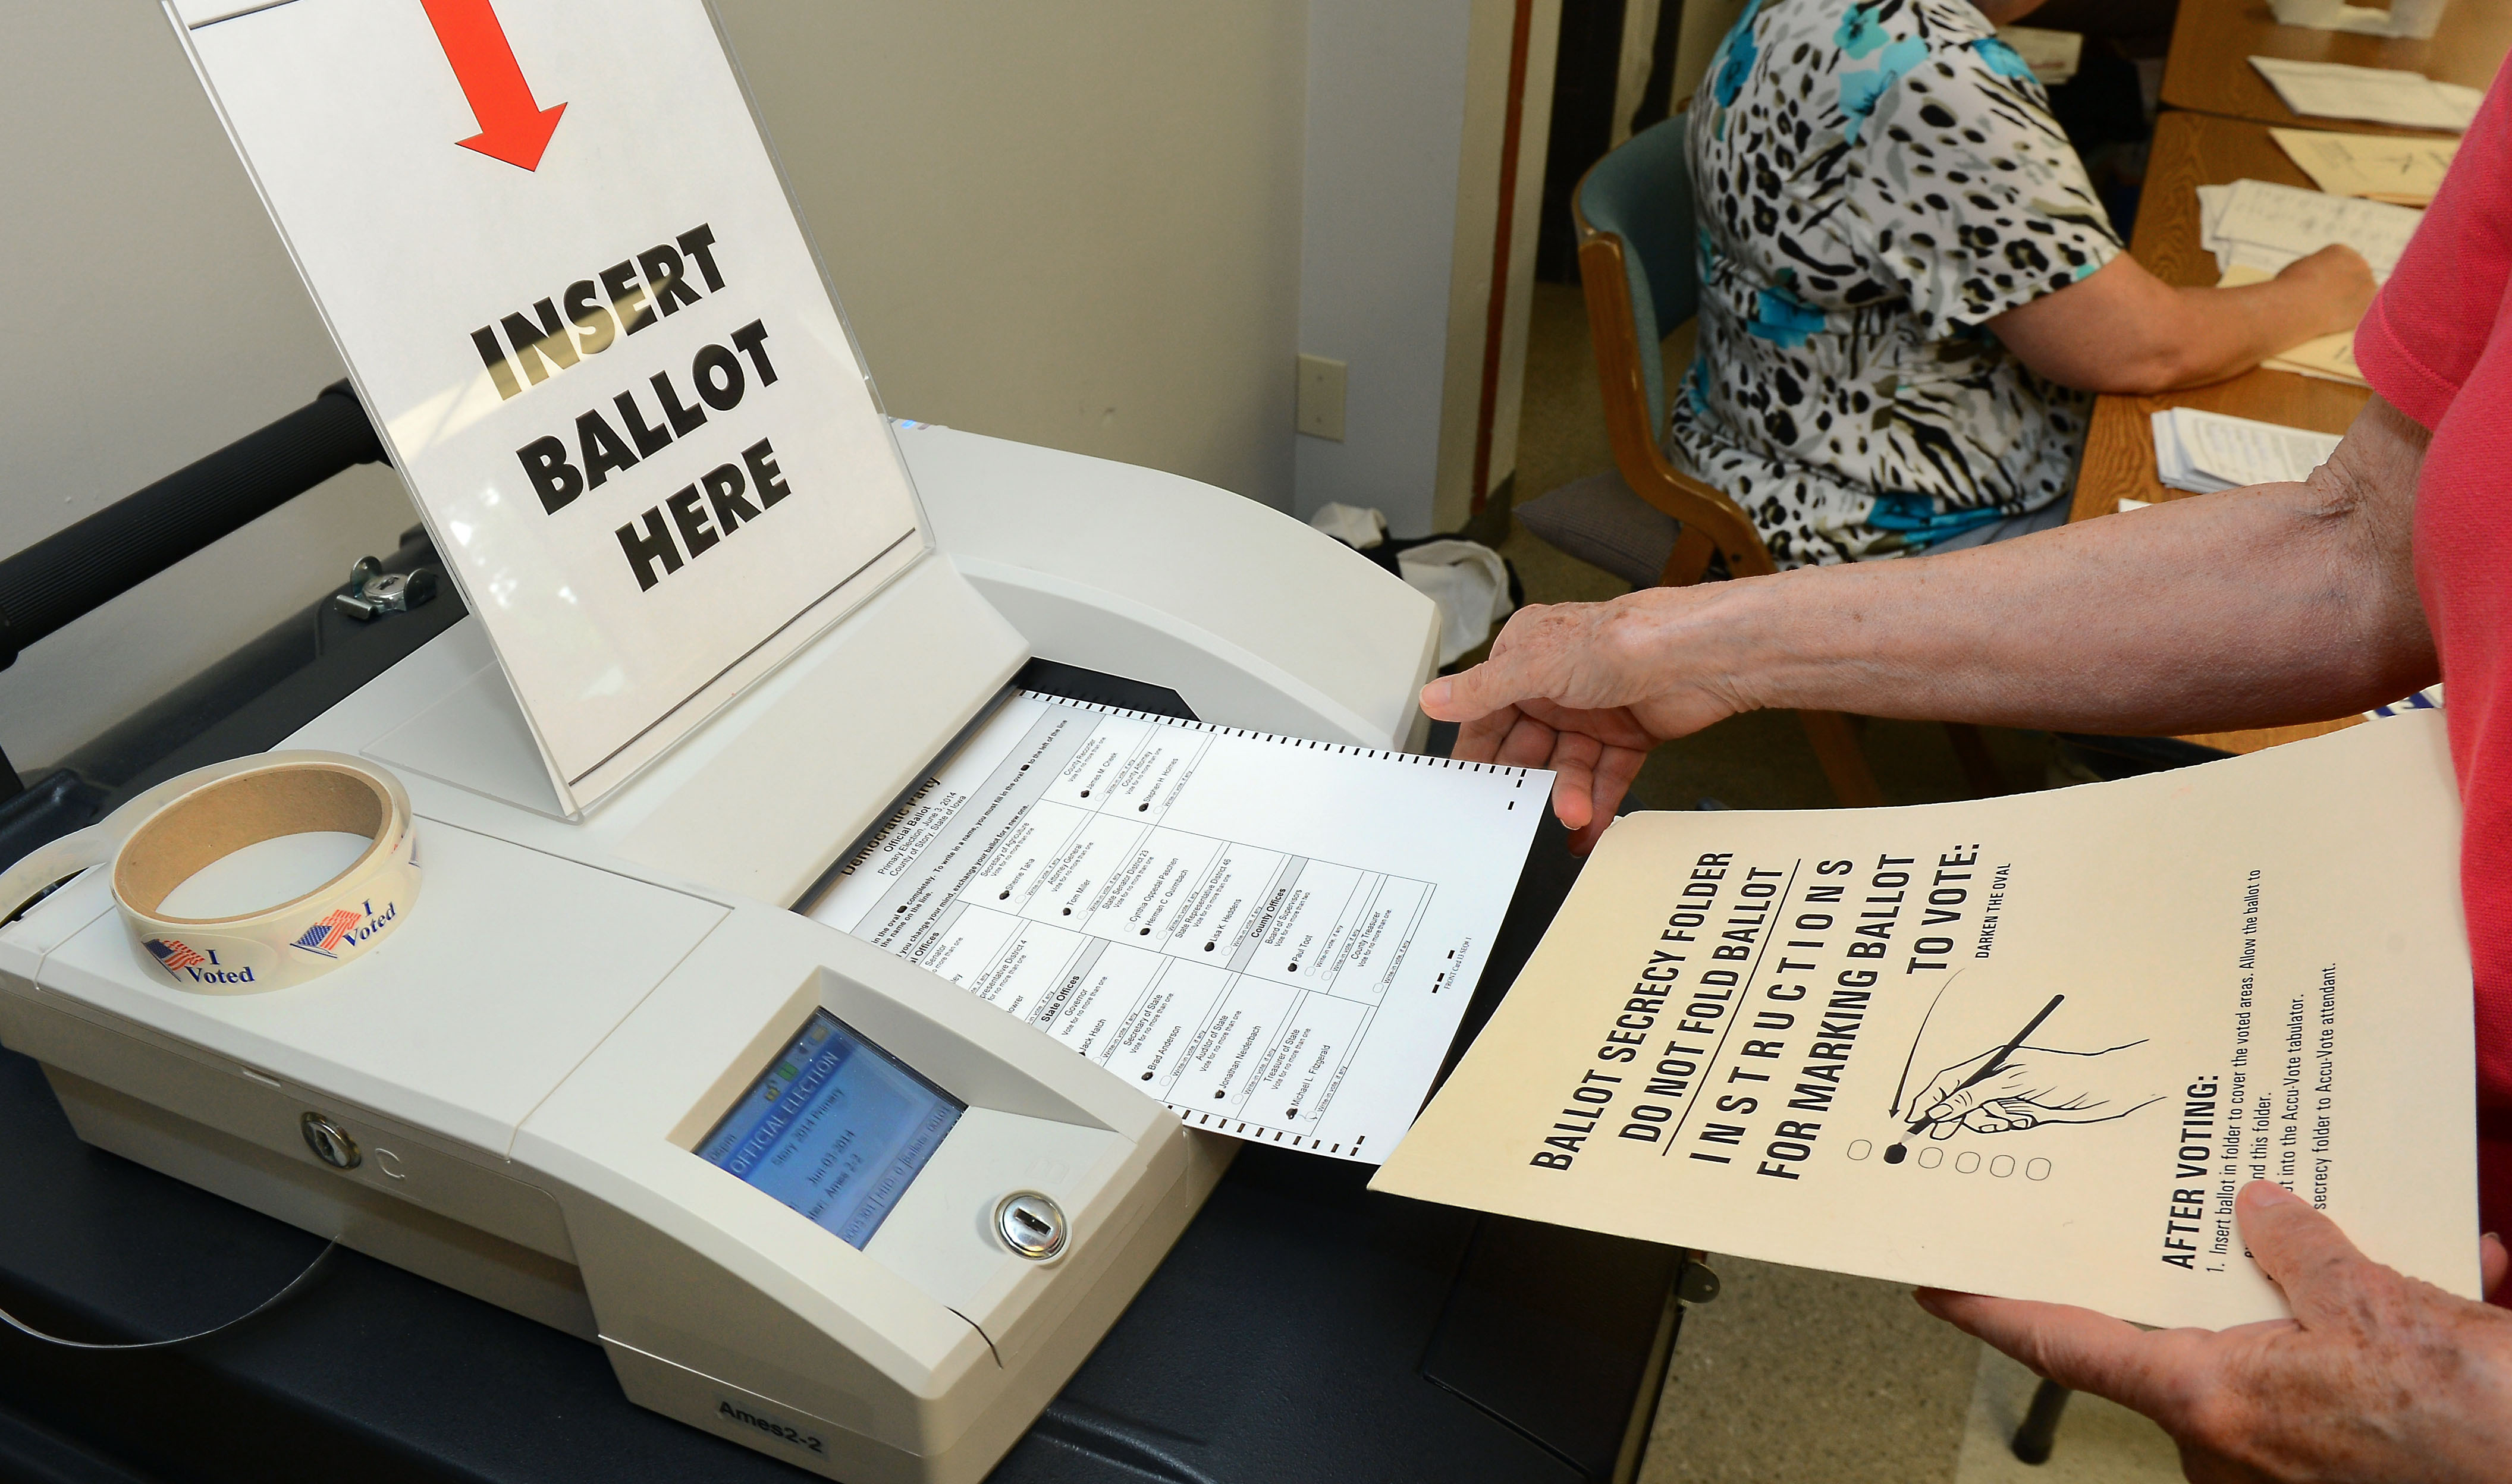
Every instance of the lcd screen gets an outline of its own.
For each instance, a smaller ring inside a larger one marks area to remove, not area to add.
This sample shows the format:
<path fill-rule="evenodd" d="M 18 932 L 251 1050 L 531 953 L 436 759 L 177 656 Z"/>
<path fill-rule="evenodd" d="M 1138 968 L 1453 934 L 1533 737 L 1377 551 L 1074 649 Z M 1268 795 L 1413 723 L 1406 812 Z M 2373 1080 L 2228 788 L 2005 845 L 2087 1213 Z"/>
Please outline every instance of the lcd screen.
<path fill-rule="evenodd" d="M 774 1197 L 859 1249 L 865 1247 L 966 1107 L 823 1009 L 819 1010 L 696 1150 L 699 1155 Z"/>

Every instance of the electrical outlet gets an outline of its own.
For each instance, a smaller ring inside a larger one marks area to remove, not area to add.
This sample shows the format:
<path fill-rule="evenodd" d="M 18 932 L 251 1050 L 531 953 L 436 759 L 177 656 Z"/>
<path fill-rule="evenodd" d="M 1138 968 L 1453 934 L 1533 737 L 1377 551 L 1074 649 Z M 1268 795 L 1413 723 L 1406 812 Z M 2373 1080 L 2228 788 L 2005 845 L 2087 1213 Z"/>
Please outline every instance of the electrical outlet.
<path fill-rule="evenodd" d="M 1345 440 L 1347 362 L 1303 354 L 1298 359 L 1296 424 L 1298 433 L 1338 442 Z"/>

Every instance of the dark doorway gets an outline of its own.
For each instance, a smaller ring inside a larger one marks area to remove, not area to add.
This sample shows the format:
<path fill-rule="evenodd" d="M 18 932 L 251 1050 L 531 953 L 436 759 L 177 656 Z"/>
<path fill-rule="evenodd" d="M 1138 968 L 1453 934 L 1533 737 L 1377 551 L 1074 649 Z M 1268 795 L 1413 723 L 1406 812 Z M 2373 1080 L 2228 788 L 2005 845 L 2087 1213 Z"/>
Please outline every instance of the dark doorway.
<path fill-rule="evenodd" d="M 1577 283 L 1577 245 L 1568 206 L 1578 179 L 1607 151 L 1613 137 L 1628 0 L 1563 0 L 1552 96 L 1535 275 L 1546 282 Z M 1632 134 L 1668 117 L 1672 109 L 1671 85 L 1684 0 L 1663 0 L 1650 45 L 1650 71 L 1629 125 Z"/>

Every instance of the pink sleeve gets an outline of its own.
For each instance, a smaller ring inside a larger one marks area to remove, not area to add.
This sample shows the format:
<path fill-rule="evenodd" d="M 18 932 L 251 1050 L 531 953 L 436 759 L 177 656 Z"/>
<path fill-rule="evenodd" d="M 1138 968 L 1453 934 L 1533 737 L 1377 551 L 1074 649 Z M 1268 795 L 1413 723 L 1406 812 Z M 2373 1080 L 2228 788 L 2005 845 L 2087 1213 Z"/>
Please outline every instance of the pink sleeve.
<path fill-rule="evenodd" d="M 2425 218 L 2356 332 L 2355 353 L 2366 377 L 2381 396 L 2429 430 L 2438 424 L 2482 354 L 2493 330 L 2512 269 L 2512 94 L 2507 94 L 2508 69 L 2499 72 Z"/>

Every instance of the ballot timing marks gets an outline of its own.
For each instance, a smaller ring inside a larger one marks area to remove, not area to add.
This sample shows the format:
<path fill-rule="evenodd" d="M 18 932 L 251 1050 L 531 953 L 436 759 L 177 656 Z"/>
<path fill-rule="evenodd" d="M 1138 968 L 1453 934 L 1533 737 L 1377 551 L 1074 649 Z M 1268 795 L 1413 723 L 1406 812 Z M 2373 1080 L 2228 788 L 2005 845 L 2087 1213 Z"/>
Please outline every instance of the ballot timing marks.
<path fill-rule="evenodd" d="M 102 821 L 37 848 L 0 875 L 0 923 L 6 923 L 62 881 L 93 867 L 108 867 L 111 894 L 133 944 L 163 978 L 182 990 L 229 996 L 282 989 L 319 976 L 375 947 L 407 918 L 420 887 L 415 825 L 406 791 L 394 775 L 356 757 L 318 751 L 293 751 L 249 756 L 187 772 L 137 795 Z M 352 863 L 320 886 L 286 902 L 237 915 L 205 918 L 168 917 L 163 906 L 175 888 L 211 864 L 256 842 L 310 831 L 363 835 L 370 842 Z"/>
<path fill-rule="evenodd" d="M 711 226 L 702 223 L 530 305 L 472 332 L 471 340 L 502 400 L 511 400 L 726 288 Z M 624 473 L 742 404 L 753 378 L 764 388 L 778 380 L 763 320 L 755 319 L 694 353 L 684 384 L 666 370 L 648 378 L 652 412 L 634 387 L 577 415 L 572 436 L 545 435 L 517 449 L 517 456 L 546 513 L 554 516 L 617 473 Z M 642 592 L 648 590 L 792 494 L 768 439 L 762 438 L 615 529 L 615 537 Z"/>

